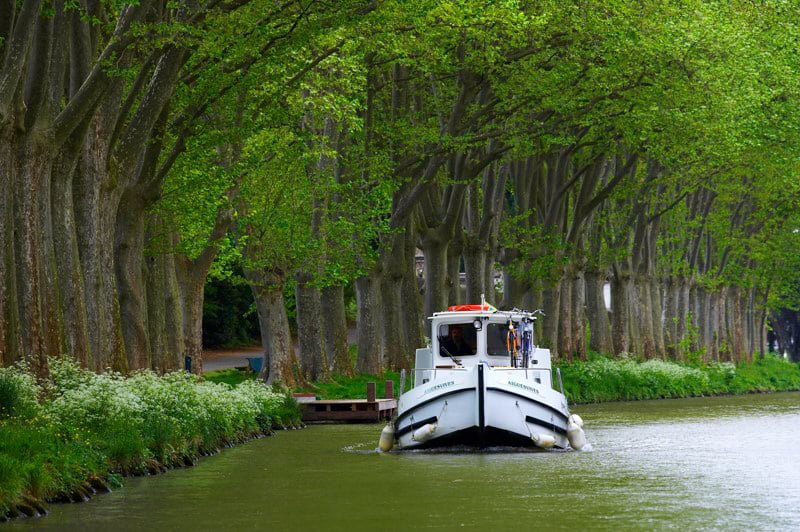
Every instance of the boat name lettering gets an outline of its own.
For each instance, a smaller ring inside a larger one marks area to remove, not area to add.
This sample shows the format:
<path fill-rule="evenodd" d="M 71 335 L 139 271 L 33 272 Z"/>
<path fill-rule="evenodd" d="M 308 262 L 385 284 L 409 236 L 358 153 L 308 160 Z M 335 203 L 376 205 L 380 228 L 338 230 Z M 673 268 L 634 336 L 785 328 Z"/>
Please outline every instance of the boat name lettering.
<path fill-rule="evenodd" d="M 449 381 L 447 382 L 441 383 L 426 389 L 423 394 L 424 395 L 437 391 L 450 386 L 452 386 L 456 383 L 453 381 Z"/>
<path fill-rule="evenodd" d="M 539 393 L 538 389 L 531 387 L 515 381 L 509 380 L 508 381 L 508 385 L 526 390 L 532 392 L 536 394 L 540 394 Z"/>

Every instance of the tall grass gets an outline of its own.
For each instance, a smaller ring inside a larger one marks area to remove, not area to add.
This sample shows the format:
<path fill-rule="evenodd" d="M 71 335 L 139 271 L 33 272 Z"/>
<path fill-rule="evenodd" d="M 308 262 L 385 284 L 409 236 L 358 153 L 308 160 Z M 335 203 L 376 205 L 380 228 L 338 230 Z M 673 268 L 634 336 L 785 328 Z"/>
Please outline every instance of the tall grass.
<path fill-rule="evenodd" d="M 115 373 L 97 374 L 81 369 L 72 360 L 51 360 L 51 378 L 40 386 L 23 366 L 0 368 L 0 517 L 28 496 L 38 499 L 68 498 L 93 478 L 157 470 L 166 466 L 192 462 L 196 456 L 268 431 L 274 426 L 299 423 L 299 409 L 293 398 L 254 381 L 244 382 L 235 387 L 203 381 L 182 371 L 159 376 L 147 370 L 126 376 Z"/>

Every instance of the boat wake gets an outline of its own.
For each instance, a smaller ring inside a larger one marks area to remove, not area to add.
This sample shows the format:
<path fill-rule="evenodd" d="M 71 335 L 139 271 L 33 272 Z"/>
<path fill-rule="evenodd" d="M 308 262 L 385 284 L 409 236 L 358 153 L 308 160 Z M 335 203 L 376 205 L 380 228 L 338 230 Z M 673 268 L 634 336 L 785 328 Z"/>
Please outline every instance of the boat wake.
<path fill-rule="evenodd" d="M 556 453 L 577 452 L 588 452 L 593 450 L 591 444 L 587 444 L 584 448 L 579 451 L 570 448 L 566 449 L 559 449 L 545 450 L 533 447 L 498 446 L 482 448 L 458 445 L 431 448 L 415 449 L 394 449 L 390 451 L 382 451 L 378 448 L 366 443 L 349 445 L 342 448 L 343 452 L 358 454 L 415 455 L 440 455 L 479 454 L 539 454 Z"/>

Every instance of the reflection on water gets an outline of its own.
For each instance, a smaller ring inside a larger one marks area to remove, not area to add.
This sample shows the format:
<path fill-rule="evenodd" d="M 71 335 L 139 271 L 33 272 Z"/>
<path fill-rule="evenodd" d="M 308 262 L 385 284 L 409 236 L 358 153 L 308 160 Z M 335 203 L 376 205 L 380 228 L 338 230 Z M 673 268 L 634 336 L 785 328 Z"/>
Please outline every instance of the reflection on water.
<path fill-rule="evenodd" d="M 535 452 L 502 448 L 485 454 L 458 448 L 437 452 L 375 452 L 381 426 L 373 425 L 316 426 L 257 441 L 200 462 L 199 466 L 151 478 L 129 479 L 123 489 L 81 505 L 56 505 L 45 519 L 14 522 L 5 529 L 113 530 L 268 530 L 549 529 L 716 529 L 800 530 L 800 393 L 591 405 L 573 408 L 585 421 L 592 452 Z"/>

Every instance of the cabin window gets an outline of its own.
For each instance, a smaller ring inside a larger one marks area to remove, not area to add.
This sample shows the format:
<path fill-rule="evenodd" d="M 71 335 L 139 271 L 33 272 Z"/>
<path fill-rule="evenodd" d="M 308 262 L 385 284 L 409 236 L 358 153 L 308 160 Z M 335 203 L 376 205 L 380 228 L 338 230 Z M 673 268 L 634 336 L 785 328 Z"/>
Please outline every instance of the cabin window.
<path fill-rule="evenodd" d="M 487 351 L 488 355 L 497 356 L 510 356 L 507 341 L 510 341 L 508 334 L 509 333 L 508 324 L 490 323 L 487 328 Z"/>
<path fill-rule="evenodd" d="M 438 332 L 439 350 L 441 356 L 455 358 L 474 355 L 477 348 L 477 333 L 471 321 L 467 323 L 456 323 L 440 324 Z"/>

